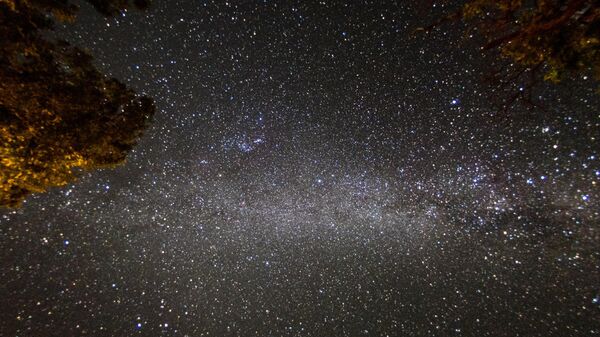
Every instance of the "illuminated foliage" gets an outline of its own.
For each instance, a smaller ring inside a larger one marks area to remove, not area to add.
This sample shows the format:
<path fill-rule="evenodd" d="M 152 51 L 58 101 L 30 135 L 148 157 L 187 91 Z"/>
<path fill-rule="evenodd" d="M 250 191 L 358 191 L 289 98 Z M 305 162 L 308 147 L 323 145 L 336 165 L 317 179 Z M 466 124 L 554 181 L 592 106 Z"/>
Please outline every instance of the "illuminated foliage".
<path fill-rule="evenodd" d="M 544 79 L 555 82 L 559 81 L 567 72 L 585 72 L 591 70 L 596 78 L 600 80 L 600 6 L 596 0 L 570 0 L 564 1 L 540 0 L 534 1 L 512 0 L 473 0 L 467 2 L 461 10 L 461 17 L 468 22 L 473 22 L 489 41 L 484 48 L 499 48 L 503 55 L 526 67 L 534 67 L 542 63 L 546 68 Z"/>
<path fill-rule="evenodd" d="M 67 1 L 31 0 L 0 0 L 0 139 L 0 206 L 17 206 L 31 193 L 42 192 L 53 186 L 62 186 L 74 180 L 79 171 L 112 166 L 122 163 L 142 133 L 154 111 L 154 105 L 150 98 L 137 96 L 134 92 L 115 79 L 105 77 L 93 66 L 91 55 L 63 41 L 48 39 L 44 31 L 52 29 L 54 20 L 72 20 L 78 8 Z M 128 6 L 128 1 L 89 1 L 101 14 L 110 15 Z M 145 6 L 146 2 L 134 2 L 139 7 Z"/>
<path fill-rule="evenodd" d="M 507 62 L 485 76 L 488 82 L 495 86 L 492 91 L 505 111 L 515 102 L 519 100 L 530 108 L 543 108 L 541 104 L 532 98 L 535 86 L 541 81 L 556 83 L 568 77 L 587 76 L 600 80 L 600 3 L 596 0 L 467 0 L 454 11 L 428 27 L 419 30 L 430 31 L 449 21 L 462 21 L 466 26 L 471 36 L 481 35 L 485 38 L 482 50 L 498 50 Z"/>

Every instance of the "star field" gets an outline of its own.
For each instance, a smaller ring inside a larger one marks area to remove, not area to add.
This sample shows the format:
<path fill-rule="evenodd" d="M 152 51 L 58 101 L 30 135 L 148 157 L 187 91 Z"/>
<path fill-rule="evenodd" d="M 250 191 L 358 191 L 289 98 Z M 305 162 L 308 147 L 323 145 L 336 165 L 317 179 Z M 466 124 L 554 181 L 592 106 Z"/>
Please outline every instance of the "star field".
<path fill-rule="evenodd" d="M 455 24 L 422 36 L 412 32 L 448 9 L 424 7 L 417 2 L 355 2 L 189 1 L 155 1 L 147 12 L 125 12 L 119 17 L 104 19 L 83 3 L 78 22 L 58 28 L 57 33 L 76 45 L 89 49 L 101 70 L 155 99 L 158 109 L 154 121 L 124 166 L 84 174 L 76 184 L 29 198 L 20 210 L 0 210 L 0 336 L 562 336 L 600 336 L 600 153 L 600 99 L 587 75 L 556 85 L 540 85 L 534 92 L 547 111 L 533 112 L 518 104 L 503 112 L 492 104 L 494 94 L 481 78 L 500 64 L 496 55 L 479 52 L 476 35 L 469 37 Z"/>

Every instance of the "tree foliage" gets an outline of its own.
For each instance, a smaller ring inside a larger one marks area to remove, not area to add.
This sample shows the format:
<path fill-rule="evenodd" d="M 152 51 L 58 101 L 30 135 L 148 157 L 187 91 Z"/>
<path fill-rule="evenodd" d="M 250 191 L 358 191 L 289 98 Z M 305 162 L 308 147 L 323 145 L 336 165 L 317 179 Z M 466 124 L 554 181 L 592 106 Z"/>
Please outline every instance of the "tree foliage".
<path fill-rule="evenodd" d="M 595 77 L 600 78 L 600 6 L 596 0 L 573 0 L 563 1 L 541 0 L 534 1 L 512 0 L 471 0 L 462 8 L 462 17 L 467 20 L 475 20 L 482 31 L 489 40 L 485 48 L 499 47 L 502 53 L 517 63 L 530 67 L 545 63 L 547 70 L 544 79 L 557 82 L 567 71 L 576 72 L 592 70 Z"/>
<path fill-rule="evenodd" d="M 64 185 L 75 180 L 79 171 L 112 166 L 122 163 L 141 135 L 154 111 L 154 104 L 150 98 L 139 96 L 115 79 L 106 77 L 94 67 L 91 56 L 84 51 L 63 41 L 49 38 L 47 32 L 52 29 L 56 20 L 73 20 L 78 8 L 67 0 L 0 0 L 0 206 L 17 206 L 31 193 L 44 191 L 51 187 Z M 111 15 L 131 5 L 126 0 L 103 1 L 99 0 L 87 0 L 102 14 Z M 135 1 L 134 6 L 142 8 L 148 4 L 144 1 Z"/>
<path fill-rule="evenodd" d="M 521 67 L 513 73 L 497 71 L 505 75 L 498 82 L 522 81 L 525 76 L 529 78 L 524 85 L 531 88 L 538 78 L 555 83 L 569 76 L 583 74 L 591 74 L 596 80 L 600 80 L 600 2 L 596 0 L 468 0 L 457 10 L 424 30 L 432 30 L 447 21 L 463 21 L 471 32 L 479 33 L 487 40 L 481 48 L 485 50 L 496 49 L 511 63 Z M 521 93 L 511 98 L 511 102 L 520 95 L 526 95 Z"/>

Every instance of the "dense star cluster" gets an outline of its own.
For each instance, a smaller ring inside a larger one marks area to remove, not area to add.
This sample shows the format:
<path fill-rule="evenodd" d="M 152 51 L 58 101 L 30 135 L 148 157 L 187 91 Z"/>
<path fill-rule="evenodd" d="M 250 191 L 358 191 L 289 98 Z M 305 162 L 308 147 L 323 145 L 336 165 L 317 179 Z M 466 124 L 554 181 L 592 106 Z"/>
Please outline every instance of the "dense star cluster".
<path fill-rule="evenodd" d="M 123 167 L 85 174 L 76 184 L 29 198 L 21 209 L 0 211 L 0 336 L 391 336 L 600 336 L 600 99 L 589 76 L 533 89 L 543 107 L 533 112 L 518 104 L 506 110 L 493 105 L 496 94 L 482 79 L 494 69 L 498 55 L 479 53 L 476 36 L 467 36 L 458 24 L 425 34 L 413 33 L 448 9 L 409 2 L 366 1 L 362 2 L 184 1 L 155 1 L 147 12 L 124 12 L 114 18 L 102 18 L 84 3 L 78 20 L 56 32 L 75 45 L 91 50 L 100 69 L 156 100 L 157 111 L 152 125 Z"/>

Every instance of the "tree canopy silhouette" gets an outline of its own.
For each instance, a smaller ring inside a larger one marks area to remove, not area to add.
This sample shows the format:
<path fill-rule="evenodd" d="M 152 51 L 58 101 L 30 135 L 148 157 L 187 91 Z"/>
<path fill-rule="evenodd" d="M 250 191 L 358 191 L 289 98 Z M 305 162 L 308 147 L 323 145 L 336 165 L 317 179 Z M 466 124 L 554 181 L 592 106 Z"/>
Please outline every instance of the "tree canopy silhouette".
<path fill-rule="evenodd" d="M 78 7 L 66 0 L 0 0 L 0 206 L 17 207 L 31 193 L 44 191 L 51 187 L 64 185 L 75 180 L 79 171 L 113 166 L 123 162 L 127 154 L 136 143 L 154 112 L 154 103 L 150 98 L 139 96 L 115 79 L 106 77 L 95 68 L 88 53 L 61 40 L 49 38 L 47 32 L 52 29 L 56 21 L 74 20 Z M 88 0 L 102 15 L 111 15 L 131 6 L 127 0 Z M 133 6 L 143 9 L 148 5 L 147 1 L 135 0 Z"/>
<path fill-rule="evenodd" d="M 600 81 L 600 3 L 596 0 L 538 0 L 534 1 L 512 0 L 468 0 L 456 11 L 423 30 L 429 31 L 448 21 L 463 21 L 472 32 L 477 32 L 485 38 L 484 50 L 497 49 L 510 62 L 506 66 L 517 65 L 512 72 L 499 71 L 493 74 L 505 86 L 520 81 L 529 89 L 536 83 L 538 79 L 555 82 L 575 74 L 589 74 Z M 512 104 L 518 97 L 531 102 L 522 86 L 518 93 L 507 101 Z"/>

